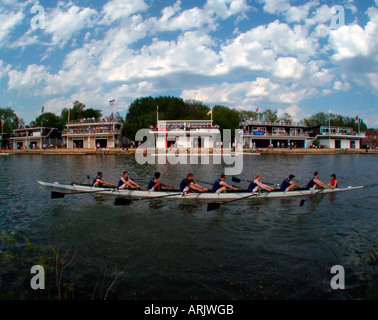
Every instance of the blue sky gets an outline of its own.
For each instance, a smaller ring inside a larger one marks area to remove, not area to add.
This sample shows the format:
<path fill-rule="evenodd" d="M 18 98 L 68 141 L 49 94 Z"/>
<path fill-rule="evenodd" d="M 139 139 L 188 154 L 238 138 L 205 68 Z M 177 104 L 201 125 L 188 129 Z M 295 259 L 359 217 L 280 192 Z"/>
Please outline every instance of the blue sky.
<path fill-rule="evenodd" d="M 279 114 L 289 113 L 296 121 L 318 112 L 330 112 L 352 117 L 359 116 L 371 127 L 378 128 L 378 0 L 303 1 L 299 0 L 219 0 L 177 1 L 173 0 L 51 1 L 24 1 L 2 0 L 0 4 L 0 107 L 10 107 L 28 123 L 40 115 L 43 104 L 46 111 L 60 114 L 63 107 L 71 107 L 73 101 L 78 100 L 90 107 L 101 109 L 104 115 L 110 115 L 113 110 L 108 100 L 116 99 L 116 110 L 125 116 L 130 102 L 144 96 L 173 95 L 188 100 L 199 100 L 209 106 L 220 104 L 239 109 L 251 110 L 278 109 Z"/>

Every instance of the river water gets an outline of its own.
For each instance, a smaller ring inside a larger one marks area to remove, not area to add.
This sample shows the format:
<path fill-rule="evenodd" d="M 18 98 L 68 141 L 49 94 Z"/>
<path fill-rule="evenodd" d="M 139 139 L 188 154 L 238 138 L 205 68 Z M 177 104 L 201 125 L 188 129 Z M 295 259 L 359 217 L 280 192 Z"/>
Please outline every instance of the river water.
<path fill-rule="evenodd" d="M 364 189 L 330 195 L 319 195 L 307 201 L 303 207 L 299 207 L 300 198 L 243 200 L 223 205 L 216 211 L 206 212 L 206 203 L 196 200 L 188 201 L 169 199 L 134 201 L 130 206 L 114 207 L 114 197 L 93 194 L 66 195 L 64 199 L 50 199 L 50 189 L 38 185 L 35 180 L 88 183 L 87 175 L 93 178 L 99 170 L 104 172 L 104 179 L 116 184 L 123 171 L 128 170 L 132 178 L 145 187 L 155 171 L 161 171 L 161 181 L 178 186 L 180 181 L 191 170 L 199 180 L 213 182 L 225 169 L 223 164 L 193 165 L 139 165 L 132 155 L 57 156 L 53 155 L 12 155 L 0 158 L 0 194 L 1 268 L 0 295 L 6 298 L 23 299 L 55 299 L 64 292 L 71 294 L 60 298 L 95 299 L 221 299 L 337 299 L 364 298 L 374 271 L 372 257 L 376 259 L 377 229 L 377 195 L 378 177 L 377 155 L 278 155 L 244 156 L 243 173 L 238 178 L 249 179 L 258 172 L 262 173 L 265 181 L 279 183 L 289 174 L 294 173 L 298 184 L 305 185 L 316 169 L 320 172 L 320 180 L 329 183 L 331 173 L 337 174 L 340 187 L 366 185 Z M 64 261 L 62 269 L 52 262 L 46 272 L 46 294 L 30 290 L 31 265 L 46 262 L 52 251 L 54 256 L 49 261 Z M 331 267 L 339 264 L 345 269 L 345 290 L 333 290 L 329 284 L 333 276 Z"/>

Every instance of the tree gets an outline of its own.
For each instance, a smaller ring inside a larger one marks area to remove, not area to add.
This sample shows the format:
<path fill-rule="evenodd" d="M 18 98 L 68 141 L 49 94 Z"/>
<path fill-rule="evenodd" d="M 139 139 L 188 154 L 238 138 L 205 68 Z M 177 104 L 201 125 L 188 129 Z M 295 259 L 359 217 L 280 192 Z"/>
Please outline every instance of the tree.
<path fill-rule="evenodd" d="M 37 127 L 44 126 L 42 127 L 56 128 L 60 130 L 61 130 L 65 127 L 64 126 L 63 122 L 60 116 L 54 115 L 56 114 L 49 112 L 47 112 L 39 116 L 35 119 L 35 124 Z"/>
<path fill-rule="evenodd" d="M 73 107 L 70 109 L 64 108 L 61 113 L 60 117 L 63 123 L 63 127 L 68 121 L 71 122 L 76 121 L 82 119 L 91 118 L 100 119 L 102 116 L 101 110 L 99 110 L 91 108 L 86 109 L 86 105 L 78 101 L 74 101 L 73 103 Z"/>
<path fill-rule="evenodd" d="M 330 125 L 332 126 L 347 127 L 351 127 L 356 133 L 358 130 L 358 126 L 360 126 L 360 131 L 366 131 L 368 126 L 364 123 L 362 119 L 357 120 L 353 119 L 355 118 L 345 117 L 341 115 L 331 114 L 326 114 L 322 112 L 314 115 L 306 119 L 304 119 L 305 123 L 308 127 L 322 126 L 326 126 Z"/>
<path fill-rule="evenodd" d="M 196 120 L 207 119 L 210 117 L 206 115 L 209 111 L 211 109 L 198 101 L 192 100 L 185 101 L 180 98 L 168 96 L 160 96 L 154 98 L 150 96 L 137 99 L 131 103 L 123 126 L 123 134 L 132 139 L 139 129 L 146 128 L 157 125 L 157 109 L 158 107 L 159 120 L 172 120 L 176 119 L 185 120 Z"/>
<path fill-rule="evenodd" d="M 20 120 L 15 112 L 15 111 L 8 107 L 9 108 L 0 108 L 0 118 L 2 121 L 2 129 L 1 127 L 2 132 L 7 133 L 12 133 L 14 129 L 17 129 L 19 125 L 20 121 Z"/>
<path fill-rule="evenodd" d="M 240 125 L 243 115 L 240 111 L 223 106 L 218 106 L 218 105 L 213 107 L 213 123 L 219 125 L 222 134 L 224 129 L 231 129 L 231 136 L 234 137 L 235 135 L 235 129 L 238 129 Z"/>
<path fill-rule="evenodd" d="M 282 117 L 279 118 L 286 121 L 291 121 L 292 119 L 291 115 L 285 112 Z"/>
<path fill-rule="evenodd" d="M 269 109 L 265 110 L 265 111 L 261 113 L 263 117 L 264 120 L 265 118 L 265 121 L 269 121 L 273 122 L 277 120 L 278 119 L 277 114 L 277 110 L 274 111 L 274 112 L 270 109 Z"/>

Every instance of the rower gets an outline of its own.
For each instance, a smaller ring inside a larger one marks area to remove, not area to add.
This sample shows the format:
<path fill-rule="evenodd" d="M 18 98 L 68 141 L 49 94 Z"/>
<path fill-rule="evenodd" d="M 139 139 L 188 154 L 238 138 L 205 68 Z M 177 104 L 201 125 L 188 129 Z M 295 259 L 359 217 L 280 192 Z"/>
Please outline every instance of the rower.
<path fill-rule="evenodd" d="M 293 190 L 295 188 L 300 188 L 300 186 L 296 185 L 293 180 L 295 177 L 295 175 L 291 174 L 286 178 L 285 178 L 281 185 L 280 190 L 284 192 Z"/>
<path fill-rule="evenodd" d="M 256 174 L 256 179 L 250 183 L 250 184 L 248 188 L 248 192 L 250 192 L 254 193 L 259 191 L 260 190 L 265 190 L 270 192 L 274 190 L 276 190 L 275 189 L 266 185 L 261 182 L 262 177 L 261 174 Z"/>
<path fill-rule="evenodd" d="M 319 175 L 319 174 L 316 170 L 314 173 L 314 177 L 309 181 L 307 185 L 307 189 L 312 190 L 314 190 L 318 188 L 319 187 L 326 188 L 327 186 L 322 182 L 318 179 Z"/>
<path fill-rule="evenodd" d="M 235 188 L 229 185 L 225 182 L 226 178 L 226 176 L 225 174 L 221 174 L 220 178 L 215 181 L 213 185 L 212 192 L 215 193 L 219 193 L 226 192 L 227 189 L 229 189 L 237 191 L 238 189 Z"/>
<path fill-rule="evenodd" d="M 92 183 L 92 187 L 103 187 L 103 185 L 112 186 L 110 187 L 115 187 L 114 185 L 102 179 L 103 177 L 103 173 L 99 171 L 96 177 L 93 181 Z"/>
<path fill-rule="evenodd" d="M 205 188 L 204 188 L 198 184 L 196 184 L 193 180 L 194 174 L 190 172 L 189 174 L 188 172 L 187 178 L 183 179 L 180 184 L 180 191 L 184 193 L 189 193 L 192 189 L 192 191 L 205 192 L 209 190 Z"/>
<path fill-rule="evenodd" d="M 158 172 L 156 172 L 154 176 L 150 181 L 148 185 L 148 190 L 151 191 L 161 191 L 161 186 L 164 186 L 170 188 L 174 188 L 174 186 L 160 182 L 159 179 L 161 174 Z"/>
<path fill-rule="evenodd" d="M 338 182 L 336 178 L 336 176 L 337 175 L 333 174 L 331 176 L 331 181 L 327 186 L 332 189 L 334 189 L 338 187 Z"/>
<path fill-rule="evenodd" d="M 128 171 L 125 171 L 124 170 L 123 175 L 120 179 L 118 185 L 118 189 L 142 189 L 139 185 L 132 180 L 128 175 Z"/>

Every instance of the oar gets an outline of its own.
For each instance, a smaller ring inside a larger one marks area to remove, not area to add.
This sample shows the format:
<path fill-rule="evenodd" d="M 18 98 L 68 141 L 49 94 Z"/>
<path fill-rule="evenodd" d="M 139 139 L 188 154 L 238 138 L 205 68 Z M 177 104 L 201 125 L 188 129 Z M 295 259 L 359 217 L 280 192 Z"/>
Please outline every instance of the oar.
<path fill-rule="evenodd" d="M 302 199 L 300 202 L 299 208 L 300 207 L 302 207 L 304 205 L 306 201 L 321 193 L 322 192 L 328 188 L 324 188 L 322 189 L 309 197 L 306 199 Z"/>
<path fill-rule="evenodd" d="M 203 181 L 197 180 L 196 181 L 203 184 L 211 185 L 212 187 L 213 183 L 211 183 Z M 236 188 L 236 186 L 232 185 L 232 186 Z"/>
<path fill-rule="evenodd" d="M 234 177 L 232 177 L 232 181 L 238 183 L 242 182 L 240 181 L 249 182 L 253 182 L 249 180 L 245 180 Z M 276 184 L 264 182 L 265 184 L 275 186 L 281 186 L 278 184 Z"/>
<path fill-rule="evenodd" d="M 134 199 L 120 198 L 116 198 L 114 203 L 115 205 L 116 206 L 129 205 L 132 201 L 145 200 L 153 199 L 164 198 L 179 195 L 185 196 L 184 195 L 183 193 L 173 193 L 175 194 L 171 194 L 162 196 L 150 197 Z"/>
<path fill-rule="evenodd" d="M 219 209 L 220 205 L 223 204 L 229 203 L 244 199 L 250 198 L 254 196 L 257 196 L 261 193 L 253 193 L 253 194 L 240 198 L 224 202 L 220 203 L 208 203 L 207 210 L 207 211 L 211 211 Z M 270 191 L 266 193 L 265 197 L 271 192 L 273 191 Z"/>
<path fill-rule="evenodd" d="M 76 194 L 91 193 L 104 192 L 109 191 L 113 191 L 117 188 L 112 188 L 108 190 L 103 190 L 89 191 L 85 191 L 71 192 L 67 193 L 52 191 L 51 194 L 51 199 L 62 198 L 64 198 L 66 194 L 67 195 Z"/>

